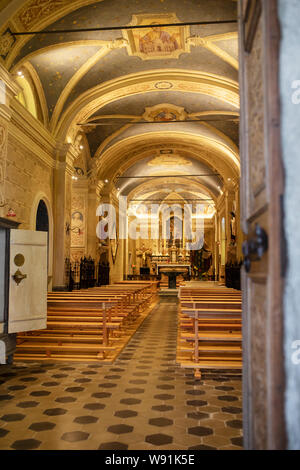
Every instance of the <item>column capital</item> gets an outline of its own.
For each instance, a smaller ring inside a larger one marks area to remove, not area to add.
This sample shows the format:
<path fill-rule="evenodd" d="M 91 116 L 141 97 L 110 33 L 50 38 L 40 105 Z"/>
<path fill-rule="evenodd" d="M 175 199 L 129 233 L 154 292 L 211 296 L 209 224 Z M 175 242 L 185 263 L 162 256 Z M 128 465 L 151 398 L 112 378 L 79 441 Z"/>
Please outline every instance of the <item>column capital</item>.
<path fill-rule="evenodd" d="M 224 190 L 228 195 L 233 194 L 234 194 L 239 187 L 239 178 L 233 178 L 229 180 L 231 181 L 227 181 L 224 187 Z"/>
<path fill-rule="evenodd" d="M 75 190 L 77 189 L 81 190 L 85 192 L 89 192 L 89 179 L 85 176 L 81 176 L 77 178 L 79 179 L 73 181 L 73 187 Z"/>
<path fill-rule="evenodd" d="M 98 182 L 97 169 L 93 166 L 91 170 L 88 171 L 88 176 L 89 184 L 90 188 L 95 188 L 95 191 L 98 184 Z"/>
<path fill-rule="evenodd" d="M 65 164 L 66 171 L 71 175 L 73 175 L 74 167 L 73 169 L 74 162 L 78 157 L 78 151 L 73 144 L 69 143 L 57 142 L 56 147 L 56 159 L 58 164 Z"/>
<path fill-rule="evenodd" d="M 96 193 L 99 198 L 101 198 L 101 193 L 104 186 L 104 183 L 102 181 L 98 181 L 96 187 Z"/>

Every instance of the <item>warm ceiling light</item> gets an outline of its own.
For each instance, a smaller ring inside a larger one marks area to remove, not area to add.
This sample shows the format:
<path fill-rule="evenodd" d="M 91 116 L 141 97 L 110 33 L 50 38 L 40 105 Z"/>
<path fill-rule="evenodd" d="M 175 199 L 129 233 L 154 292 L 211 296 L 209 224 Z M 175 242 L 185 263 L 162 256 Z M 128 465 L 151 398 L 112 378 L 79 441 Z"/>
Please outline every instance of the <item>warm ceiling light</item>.
<path fill-rule="evenodd" d="M 105 179 L 105 183 L 108 183 L 110 181 L 107 179 Z"/>
<path fill-rule="evenodd" d="M 84 148 L 83 144 L 82 146 L 81 144 L 79 148 L 81 149 L 79 150 L 81 150 L 85 149 Z"/>

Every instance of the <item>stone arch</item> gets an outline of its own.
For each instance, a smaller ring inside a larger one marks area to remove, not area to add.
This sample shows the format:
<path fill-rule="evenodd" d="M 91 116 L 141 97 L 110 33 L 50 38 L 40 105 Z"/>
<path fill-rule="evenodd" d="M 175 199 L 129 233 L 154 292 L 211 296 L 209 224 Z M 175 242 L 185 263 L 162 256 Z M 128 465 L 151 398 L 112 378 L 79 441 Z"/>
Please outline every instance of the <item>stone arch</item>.
<path fill-rule="evenodd" d="M 41 200 L 43 201 L 47 209 L 48 215 L 49 229 L 48 234 L 49 232 L 48 249 L 48 286 L 52 283 L 53 263 L 53 238 L 54 232 L 53 213 L 52 206 L 47 196 L 43 192 L 39 192 L 35 197 L 32 206 L 30 221 L 30 229 L 34 231 L 36 230 L 36 221 L 38 209 Z"/>

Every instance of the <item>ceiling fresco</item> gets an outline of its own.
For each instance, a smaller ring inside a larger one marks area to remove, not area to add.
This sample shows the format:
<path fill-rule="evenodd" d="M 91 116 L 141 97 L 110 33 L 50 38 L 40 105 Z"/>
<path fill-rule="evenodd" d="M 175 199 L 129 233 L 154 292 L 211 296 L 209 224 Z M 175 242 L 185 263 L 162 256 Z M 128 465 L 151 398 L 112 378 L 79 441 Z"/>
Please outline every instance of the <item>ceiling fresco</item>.
<path fill-rule="evenodd" d="M 84 134 L 85 155 L 90 155 L 85 163 L 87 172 L 97 168 L 98 174 L 105 174 L 103 167 L 109 162 L 107 176 L 111 181 L 123 171 L 128 178 L 121 180 L 119 187 L 127 194 L 133 193 L 150 181 L 159 195 L 163 187 L 171 191 L 180 190 L 179 183 L 156 181 L 157 174 L 161 171 L 174 175 L 180 172 L 189 178 L 184 194 L 191 194 L 188 185 L 199 186 L 196 194 L 212 194 L 217 197 L 229 171 L 230 161 L 238 159 L 239 130 L 238 61 L 237 23 L 182 26 L 177 23 L 237 20 L 237 2 L 229 0 L 92 0 L 29 0 L 21 3 L 20 9 L 14 12 L 14 16 L 0 26 L 0 59 L 13 75 L 25 68 L 40 94 L 40 104 L 44 115 L 50 117 L 44 123 L 52 134 L 60 140 L 75 143 L 78 131 Z M 9 31 L 59 31 L 54 34 L 13 37 Z M 115 27 L 120 29 L 106 31 L 64 32 L 64 30 L 95 28 Z M 202 177 L 191 179 L 190 174 L 220 172 L 220 177 Z M 194 146 L 189 155 L 178 149 L 178 135 L 186 148 Z M 134 156 L 139 161 L 124 170 L 124 159 Z M 145 152 L 154 135 L 151 153 L 140 159 L 137 152 Z M 147 25 L 142 29 L 121 29 L 125 25 Z M 132 175 L 145 174 L 146 179 L 132 180 Z M 191 158 L 198 140 L 197 158 Z M 160 154 L 170 143 L 170 153 Z M 161 27 L 157 25 L 167 23 L 173 26 Z M 229 161 L 223 164 L 225 153 Z M 102 124 L 93 127 L 90 123 Z M 233 174 L 237 171 L 236 162 Z"/>
<path fill-rule="evenodd" d="M 238 77 L 238 73 L 235 69 L 211 52 L 201 47 L 192 47 L 190 53 L 184 54 L 178 59 L 151 60 L 143 61 L 137 57 L 129 57 L 125 48 L 115 50 L 111 51 L 91 68 L 72 90 L 66 103 L 65 107 L 83 93 L 86 89 L 95 87 L 100 83 L 115 79 L 121 76 L 130 74 L 133 70 L 137 73 L 149 70 L 160 70 L 165 67 L 170 69 L 191 70 L 196 70 L 222 76 L 226 76 L 231 79 L 237 81 Z"/>
<path fill-rule="evenodd" d="M 223 76 L 237 80 L 237 70 L 223 58 L 207 48 L 188 42 L 188 38 L 199 35 L 203 37 L 236 31 L 236 24 L 221 24 L 213 26 L 193 26 L 164 28 L 159 32 L 154 29 L 121 31 L 109 31 L 77 33 L 61 33 L 47 36 L 37 35 L 27 42 L 12 64 L 12 70 L 16 70 L 24 61 L 29 60 L 38 73 L 45 93 L 50 117 L 62 92 L 72 77 L 84 63 L 90 62 L 73 84 L 64 102 L 63 109 L 87 90 L 107 81 L 132 73 L 144 72 L 150 69 L 159 70 L 165 67 L 170 68 L 196 70 Z M 230 8 L 224 6 L 224 1 L 209 1 L 210 7 L 207 2 L 188 0 L 182 2 L 166 1 L 118 1 L 116 6 L 117 16 L 111 15 L 116 1 L 112 0 L 100 2 L 81 8 L 67 15 L 47 28 L 53 30 L 136 24 L 152 24 L 161 21 L 166 23 L 196 21 L 207 21 L 220 19 L 229 20 L 236 17 L 235 4 Z M 212 18 L 213 6 L 218 10 L 218 18 Z M 125 40 L 116 48 L 114 42 L 120 38 Z M 236 43 L 236 39 L 229 39 L 221 43 Z M 102 54 L 97 54 L 104 46 L 107 50 Z M 60 59 L 66 55 L 64 66 Z M 73 55 L 76 68 L 71 64 Z M 76 46 L 80 49 L 78 58 Z M 172 8 L 175 12 L 166 13 Z M 53 86 L 53 77 L 55 77 L 55 86 Z M 162 35 L 164 42 L 158 38 Z"/>
<path fill-rule="evenodd" d="M 218 187 L 222 184 L 221 179 L 218 175 L 214 176 L 202 176 L 194 177 L 189 175 L 212 175 L 214 171 L 206 165 L 192 158 L 180 155 L 180 154 L 168 149 L 153 154 L 134 164 L 123 173 L 121 179 L 116 178 L 115 183 L 123 195 L 127 195 L 146 181 L 152 181 L 151 191 L 153 191 L 153 182 L 157 181 L 155 177 L 160 176 L 164 176 L 165 178 L 160 179 L 158 184 L 159 192 L 163 188 L 170 191 L 179 190 L 183 188 L 177 183 L 172 183 L 172 179 L 178 175 L 185 175 L 189 180 L 189 184 L 192 185 L 198 182 L 202 185 L 206 186 L 215 196 L 219 195 L 219 191 Z M 139 178 L 144 175 L 146 178 Z"/>
<path fill-rule="evenodd" d="M 209 116 L 210 124 L 216 126 L 222 131 L 219 119 L 222 119 L 222 112 L 227 113 L 237 113 L 238 109 L 221 100 L 199 93 L 171 91 L 165 92 L 166 91 L 143 93 L 115 101 L 103 107 L 91 116 L 89 122 L 96 122 L 106 124 L 95 127 L 89 126 L 83 127 L 87 132 L 87 137 L 90 147 L 91 154 L 93 157 L 99 146 L 110 136 L 124 127 L 124 122 L 129 122 L 135 118 L 143 119 L 146 108 L 151 108 L 158 103 L 167 103 L 170 105 L 179 106 L 185 104 L 184 109 L 187 115 L 194 114 L 196 116 L 190 116 L 190 119 L 197 119 L 197 113 L 201 113 L 199 119 L 202 113 L 207 112 L 219 111 L 215 116 Z M 238 143 L 238 133 L 234 132 L 234 126 L 229 122 L 224 133 L 230 132 L 230 138 L 234 137 L 234 142 Z M 116 122 L 115 116 L 122 116 L 122 120 Z M 100 117 L 104 119 L 95 119 Z M 175 123 L 174 126 L 179 126 Z"/>

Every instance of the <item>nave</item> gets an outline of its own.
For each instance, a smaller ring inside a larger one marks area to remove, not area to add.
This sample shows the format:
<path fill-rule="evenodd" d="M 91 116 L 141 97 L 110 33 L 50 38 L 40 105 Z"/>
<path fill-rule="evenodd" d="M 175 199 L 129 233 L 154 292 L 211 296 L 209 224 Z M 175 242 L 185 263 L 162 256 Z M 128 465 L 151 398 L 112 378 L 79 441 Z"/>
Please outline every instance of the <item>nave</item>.
<path fill-rule="evenodd" d="M 241 376 L 226 374 L 222 371 L 204 371 L 201 380 L 195 379 L 193 371 L 176 365 L 177 323 L 178 304 L 175 298 L 161 299 L 141 325 L 113 365 L 63 362 L 27 363 L 17 362 L 13 365 L 1 366 L 0 377 L 1 390 L 0 401 L 0 449 L 75 450 L 126 450 L 177 450 L 242 449 L 242 390 Z"/>

